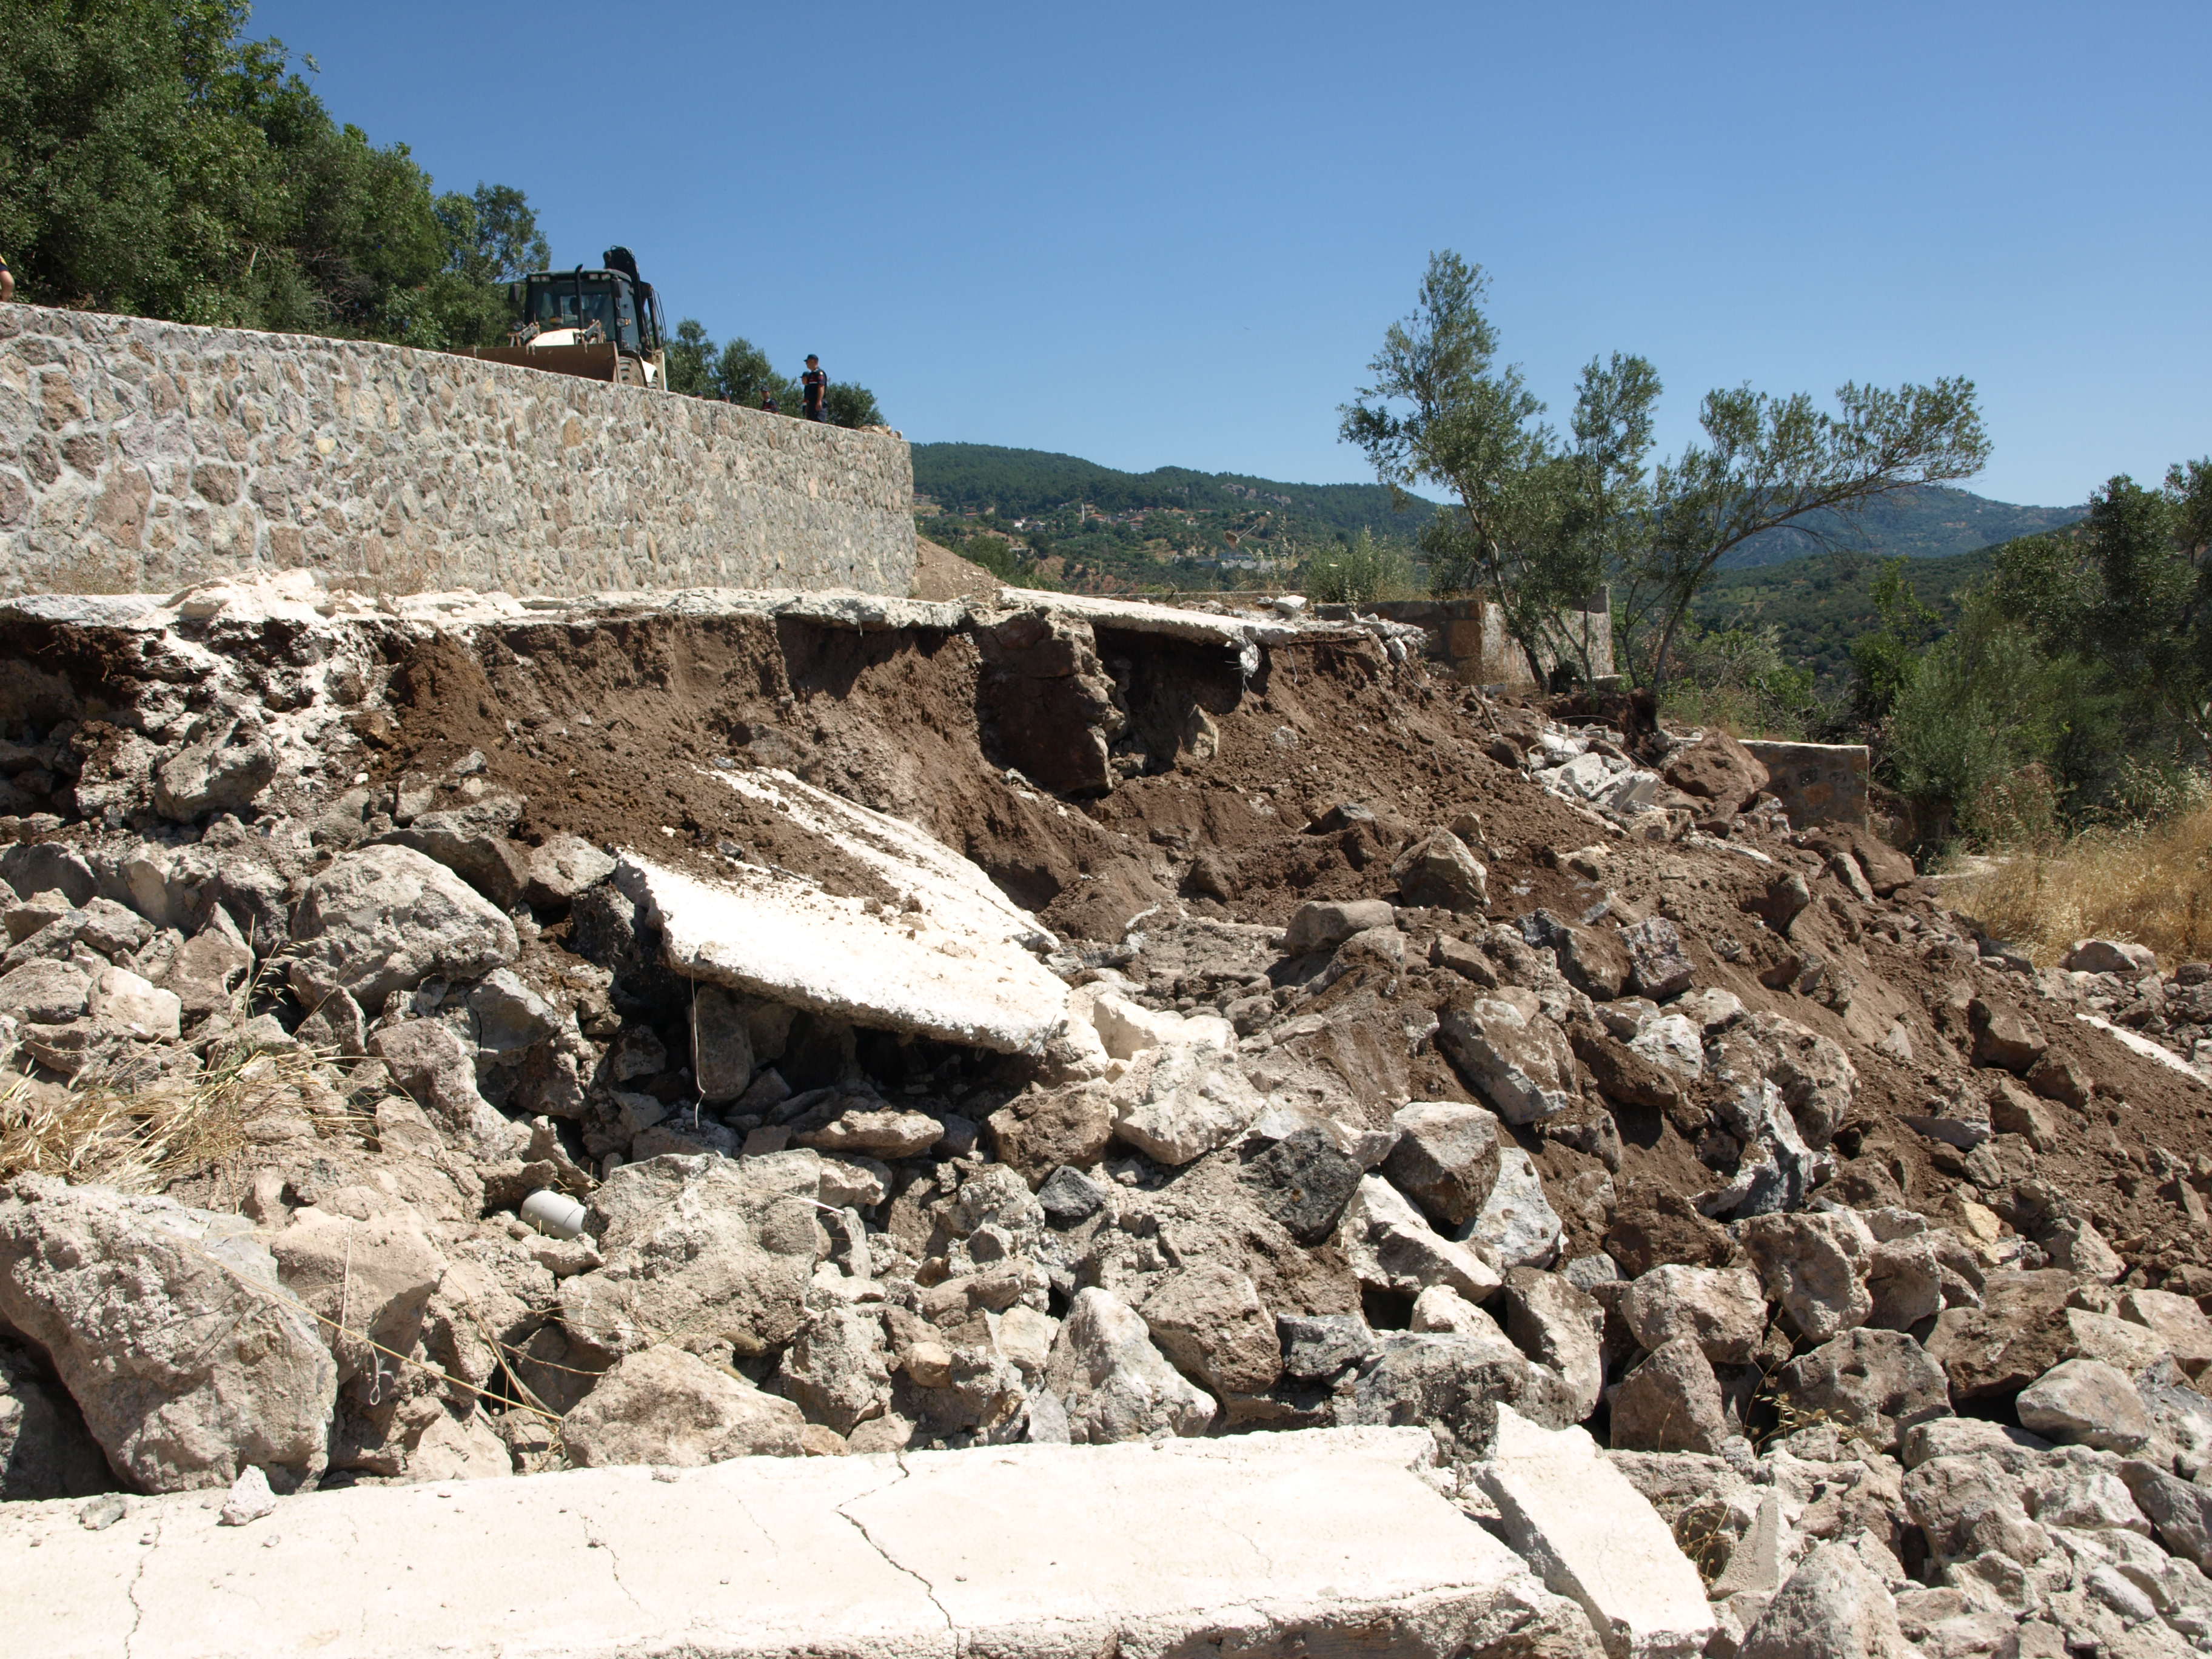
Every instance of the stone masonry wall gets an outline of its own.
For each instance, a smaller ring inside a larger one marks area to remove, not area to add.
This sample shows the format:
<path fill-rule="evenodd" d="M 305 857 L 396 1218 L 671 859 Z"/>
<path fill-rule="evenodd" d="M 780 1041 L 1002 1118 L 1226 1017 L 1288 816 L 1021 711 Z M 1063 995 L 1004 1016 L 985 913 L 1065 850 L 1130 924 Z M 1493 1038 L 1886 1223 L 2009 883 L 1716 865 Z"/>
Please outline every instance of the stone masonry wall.
<path fill-rule="evenodd" d="M 836 428 L 716 403 L 384 344 L 198 327 L 121 316 L 0 305 L 0 597 L 40 592 L 164 591 L 252 568 L 311 569 L 334 586 L 393 592 L 466 587 L 536 595 L 707 586 L 908 592 L 915 556 L 910 452 L 896 435 Z"/>

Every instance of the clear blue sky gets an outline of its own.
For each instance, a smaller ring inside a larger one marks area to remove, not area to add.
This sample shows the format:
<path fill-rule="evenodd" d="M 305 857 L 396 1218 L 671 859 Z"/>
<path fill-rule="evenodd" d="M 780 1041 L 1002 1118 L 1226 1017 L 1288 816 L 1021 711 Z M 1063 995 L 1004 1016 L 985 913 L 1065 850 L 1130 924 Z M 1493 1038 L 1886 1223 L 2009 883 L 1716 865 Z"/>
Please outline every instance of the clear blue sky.
<path fill-rule="evenodd" d="M 2106 477 L 2212 451 L 2212 4 L 2186 3 L 1489 4 L 759 5 L 267 2 L 252 25 L 319 58 L 318 87 L 337 118 L 410 145 L 444 188 L 497 180 L 525 188 L 564 264 L 629 243 L 672 313 L 763 344 L 788 373 L 814 350 L 834 375 L 865 382 L 907 434 L 1061 450 L 1127 469 L 1172 464 L 1320 483 L 1370 477 L 1334 425 L 1388 322 L 1407 311 L 1429 250 L 1449 246 L 1487 267 L 1506 352 L 1560 413 L 1580 362 L 1615 348 L 1650 356 L 1667 384 L 1663 441 L 1683 441 L 1706 388 L 1745 380 L 1777 392 L 1965 374 L 1979 384 L 1996 449 L 1976 489 L 2013 502 L 2071 504 Z"/>

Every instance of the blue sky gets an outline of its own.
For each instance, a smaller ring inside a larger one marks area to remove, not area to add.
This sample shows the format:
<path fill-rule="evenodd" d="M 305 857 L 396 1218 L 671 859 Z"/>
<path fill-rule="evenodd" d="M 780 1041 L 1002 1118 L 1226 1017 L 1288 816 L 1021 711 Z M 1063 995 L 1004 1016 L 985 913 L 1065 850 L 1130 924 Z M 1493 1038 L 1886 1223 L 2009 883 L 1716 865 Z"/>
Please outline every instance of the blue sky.
<path fill-rule="evenodd" d="M 1429 250 L 1449 246 L 1486 266 L 1506 354 L 1562 415 L 1579 364 L 1613 349 L 1650 356 L 1666 384 L 1662 443 L 1690 438 L 1703 392 L 1743 380 L 1777 392 L 1965 374 L 1979 383 L 1996 455 L 1972 489 L 2014 502 L 2070 504 L 2116 471 L 2148 477 L 2212 447 L 2211 4 L 2007 4 L 1262 5 L 486 4 L 267 0 L 252 25 L 319 58 L 318 87 L 337 118 L 409 144 L 444 188 L 496 180 L 525 188 L 564 264 L 627 242 L 675 316 L 756 340 L 789 373 L 806 351 L 870 387 L 907 435 L 1063 450 L 1121 468 L 1180 465 L 1319 483 L 1370 477 L 1334 426 L 1388 323 L 1407 309 Z"/>

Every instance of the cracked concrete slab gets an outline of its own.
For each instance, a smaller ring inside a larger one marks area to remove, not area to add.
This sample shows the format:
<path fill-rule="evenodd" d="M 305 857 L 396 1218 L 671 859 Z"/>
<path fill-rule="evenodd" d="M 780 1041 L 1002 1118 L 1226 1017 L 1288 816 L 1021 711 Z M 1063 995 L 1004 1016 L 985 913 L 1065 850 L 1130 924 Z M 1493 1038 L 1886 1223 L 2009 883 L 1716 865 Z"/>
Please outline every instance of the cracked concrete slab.
<path fill-rule="evenodd" d="M 123 1653 L 142 1659 L 314 1654 L 331 1659 L 385 1659 L 432 1653 L 518 1659 L 681 1653 L 693 1659 L 924 1659 L 1109 1652 L 1155 1655 L 1203 1641 L 1252 1653 L 1359 1651 L 1441 1659 L 1528 1651 L 1595 1656 L 1596 1644 L 1578 1607 L 1543 1589 L 1510 1551 L 1458 1512 L 1420 1477 L 1433 1443 L 1423 1430 L 1354 1430 L 1095 1448 L 1048 1446 L 843 1459 L 740 1459 L 702 1469 L 609 1468 L 501 1480 L 345 1490 L 297 1496 L 249 1527 L 218 1528 L 219 1493 L 136 1499 L 123 1522 L 94 1532 L 79 1524 L 77 1501 L 11 1504 L 0 1510 L 0 1582 L 8 1584 L 9 1647 L 50 1659 Z"/>

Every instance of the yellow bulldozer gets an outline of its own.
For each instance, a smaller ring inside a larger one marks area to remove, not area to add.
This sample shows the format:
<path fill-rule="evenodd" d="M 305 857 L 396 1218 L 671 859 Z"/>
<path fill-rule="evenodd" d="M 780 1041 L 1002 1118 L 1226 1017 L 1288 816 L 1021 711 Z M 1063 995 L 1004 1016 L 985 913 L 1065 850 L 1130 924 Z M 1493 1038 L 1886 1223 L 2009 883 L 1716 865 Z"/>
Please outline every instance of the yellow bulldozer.
<path fill-rule="evenodd" d="M 505 346 L 468 348 L 460 355 L 624 385 L 665 390 L 665 328 L 656 292 L 640 277 L 635 256 L 624 246 L 605 251 L 602 269 L 533 273 L 518 285 L 521 317 Z"/>

